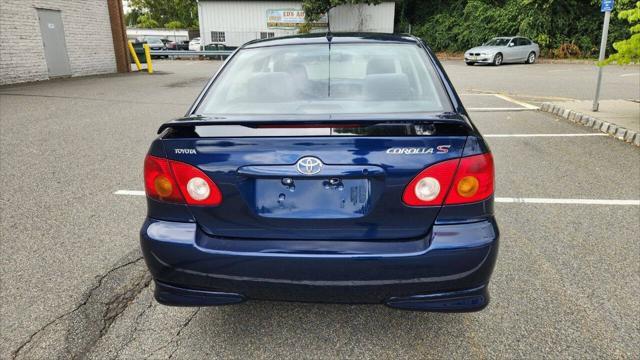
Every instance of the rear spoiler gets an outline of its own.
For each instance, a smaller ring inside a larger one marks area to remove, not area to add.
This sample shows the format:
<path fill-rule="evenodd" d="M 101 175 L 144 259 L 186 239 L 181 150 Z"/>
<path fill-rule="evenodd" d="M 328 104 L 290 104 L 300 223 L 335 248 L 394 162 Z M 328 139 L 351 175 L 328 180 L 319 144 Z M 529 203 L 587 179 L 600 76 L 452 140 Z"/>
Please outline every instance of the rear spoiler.
<path fill-rule="evenodd" d="M 157 133 L 159 134 L 170 128 L 178 128 L 202 126 L 229 125 L 239 125 L 249 127 L 295 125 L 331 125 L 340 126 L 341 124 L 348 125 L 358 125 L 403 124 L 419 125 L 436 124 L 458 125 L 472 129 L 472 127 L 465 117 L 455 113 L 443 113 L 438 115 L 420 114 L 390 114 L 378 115 L 372 114 L 353 116 L 354 115 L 328 116 L 324 115 L 320 116 L 308 115 L 302 116 L 279 116 L 277 119 L 272 116 L 214 116 L 194 115 L 172 120 L 161 125 Z"/>

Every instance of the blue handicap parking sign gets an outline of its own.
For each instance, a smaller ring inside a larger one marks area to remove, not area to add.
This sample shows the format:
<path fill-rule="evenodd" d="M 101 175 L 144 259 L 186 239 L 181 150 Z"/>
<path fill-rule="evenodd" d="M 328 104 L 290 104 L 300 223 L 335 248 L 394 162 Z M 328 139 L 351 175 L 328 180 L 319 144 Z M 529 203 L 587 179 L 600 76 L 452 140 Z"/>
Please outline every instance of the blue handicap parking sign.
<path fill-rule="evenodd" d="M 601 12 L 603 12 L 612 11 L 614 7 L 614 0 L 602 0 L 601 8 Z"/>

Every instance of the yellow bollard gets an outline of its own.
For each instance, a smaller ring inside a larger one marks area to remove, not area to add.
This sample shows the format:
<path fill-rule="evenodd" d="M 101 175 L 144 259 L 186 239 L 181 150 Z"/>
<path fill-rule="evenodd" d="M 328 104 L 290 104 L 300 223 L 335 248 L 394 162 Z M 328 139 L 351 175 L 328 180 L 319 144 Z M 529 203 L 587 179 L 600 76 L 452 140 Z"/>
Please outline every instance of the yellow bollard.
<path fill-rule="evenodd" d="M 153 67 L 150 53 L 150 49 L 148 44 L 144 44 L 143 47 L 144 47 L 148 73 L 151 74 L 153 73 Z"/>
<path fill-rule="evenodd" d="M 128 41 L 128 44 L 129 50 L 139 72 L 140 71 L 142 70 L 142 67 L 131 41 Z"/>

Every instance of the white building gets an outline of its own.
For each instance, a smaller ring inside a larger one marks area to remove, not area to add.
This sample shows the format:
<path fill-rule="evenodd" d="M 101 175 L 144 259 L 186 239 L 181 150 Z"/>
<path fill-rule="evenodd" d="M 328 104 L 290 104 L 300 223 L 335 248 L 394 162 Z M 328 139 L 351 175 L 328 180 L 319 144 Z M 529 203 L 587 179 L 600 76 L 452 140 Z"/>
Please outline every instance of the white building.
<path fill-rule="evenodd" d="M 166 29 L 158 28 L 160 29 L 150 28 L 142 28 L 128 27 L 126 31 L 128 38 L 132 40 L 135 39 L 142 39 L 146 37 L 156 37 L 173 41 L 184 41 L 189 40 L 189 31 L 184 29 Z"/>
<path fill-rule="evenodd" d="M 297 34 L 299 26 L 304 23 L 304 13 L 302 9 L 301 1 L 272 1 L 212 0 L 198 0 L 198 12 L 202 44 L 219 43 L 234 47 L 239 46 L 251 40 Z M 356 31 L 361 32 L 370 32 L 393 33 L 394 27 L 395 1 L 385 1 L 378 5 L 372 6 L 362 4 L 358 5 L 345 5 L 337 7 L 331 10 L 329 15 L 331 31 L 336 32 Z M 322 19 L 317 26 L 322 28 L 327 19 Z"/>
<path fill-rule="evenodd" d="M 91 0 L 79 1 L 57 0 L 0 0 L 0 85 L 32 81 L 44 80 L 56 77 L 78 76 L 128 71 L 129 66 L 126 51 L 126 39 L 124 29 L 121 0 Z"/>

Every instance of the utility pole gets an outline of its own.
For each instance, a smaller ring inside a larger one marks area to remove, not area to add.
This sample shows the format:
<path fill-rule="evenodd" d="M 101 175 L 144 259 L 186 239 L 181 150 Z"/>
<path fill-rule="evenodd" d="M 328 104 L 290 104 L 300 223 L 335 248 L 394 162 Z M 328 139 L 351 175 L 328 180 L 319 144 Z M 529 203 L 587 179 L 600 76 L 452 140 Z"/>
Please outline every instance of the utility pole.
<path fill-rule="evenodd" d="M 599 58 L 599 62 L 604 61 L 605 57 L 607 42 L 609 25 L 611 13 L 613 9 L 614 5 L 614 0 L 602 0 L 601 8 L 601 12 L 605 12 L 604 21 L 602 35 Z M 599 110 L 599 102 L 602 79 L 603 66 L 598 66 L 598 71 L 596 89 L 595 95 L 592 108 L 595 113 Z"/>

